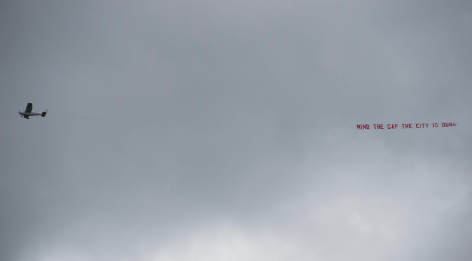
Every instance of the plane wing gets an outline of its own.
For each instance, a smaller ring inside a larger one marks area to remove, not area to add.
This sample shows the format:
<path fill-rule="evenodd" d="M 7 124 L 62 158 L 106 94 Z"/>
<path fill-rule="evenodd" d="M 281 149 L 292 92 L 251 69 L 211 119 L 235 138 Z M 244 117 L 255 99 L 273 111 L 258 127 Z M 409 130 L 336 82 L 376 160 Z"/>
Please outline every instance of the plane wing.
<path fill-rule="evenodd" d="M 26 108 L 25 112 L 30 113 L 32 110 L 32 103 L 28 103 Z"/>

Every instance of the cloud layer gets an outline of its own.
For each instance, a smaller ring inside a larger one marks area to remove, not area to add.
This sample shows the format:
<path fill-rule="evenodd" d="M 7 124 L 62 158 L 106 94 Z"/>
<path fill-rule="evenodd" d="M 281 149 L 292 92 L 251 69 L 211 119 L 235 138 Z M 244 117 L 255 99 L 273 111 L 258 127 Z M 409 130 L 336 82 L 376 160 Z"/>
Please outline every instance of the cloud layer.
<path fill-rule="evenodd" d="M 467 243 L 471 236 L 471 132 L 470 113 L 472 54 L 470 50 L 472 17 L 470 1 L 307 1 L 276 2 L 262 1 L 139 1 L 132 3 L 106 1 L 45 1 L 6 1 L 0 5 L 0 85 L 0 200 L 0 260 L 80 260 L 325 260 L 469 260 L 472 255 Z M 398 130 L 355 130 L 355 124 L 437 122 L 458 122 L 454 128 Z M 34 111 L 51 110 L 46 118 L 20 119 L 15 112 L 32 102 Z"/>

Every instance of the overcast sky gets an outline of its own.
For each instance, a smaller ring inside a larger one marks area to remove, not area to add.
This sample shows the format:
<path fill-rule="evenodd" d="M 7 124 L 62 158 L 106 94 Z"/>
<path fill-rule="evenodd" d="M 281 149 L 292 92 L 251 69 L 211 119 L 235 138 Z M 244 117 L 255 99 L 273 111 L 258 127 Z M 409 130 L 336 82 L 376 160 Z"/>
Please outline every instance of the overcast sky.
<path fill-rule="evenodd" d="M 304 260 L 325 261 L 413 261 L 472 260 L 472 122 L 472 2 L 424 0 L 223 1 L 211 0 L 198 1 L 26 0 L 4 0 L 0 2 L 0 261 L 117 261 L 251 260 L 258 261 Z M 372 124 L 430 123 L 427 129 L 374 130 Z M 36 113 L 49 109 L 47 117 L 20 118 L 16 110 L 23 110 L 30 101 Z M 457 126 L 449 128 L 431 128 L 431 123 L 456 122 Z M 356 130 L 355 124 L 370 124 L 371 130 Z"/>

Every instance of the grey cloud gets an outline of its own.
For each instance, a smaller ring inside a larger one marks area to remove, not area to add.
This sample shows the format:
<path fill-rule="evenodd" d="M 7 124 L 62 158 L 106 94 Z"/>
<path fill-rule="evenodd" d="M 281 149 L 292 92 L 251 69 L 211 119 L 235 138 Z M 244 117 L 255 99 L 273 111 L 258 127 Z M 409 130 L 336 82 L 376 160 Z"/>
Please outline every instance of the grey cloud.
<path fill-rule="evenodd" d="M 215 251 L 215 258 L 231 255 L 249 259 L 269 257 L 261 254 L 271 248 L 287 249 L 286 259 L 315 257 L 321 260 L 467 260 L 470 255 L 467 247 L 470 213 L 470 88 L 470 4 L 466 1 L 362 1 L 224 2 L 218 1 L 184 2 L 139 1 L 132 4 L 109 1 L 12 1 L 2 3 L 0 81 L 0 195 L 0 260 L 45 259 L 110 260 L 151 260 L 160 256 L 177 261 L 189 257 L 203 258 L 194 245 L 200 245 L 209 252 L 217 248 L 219 238 L 225 244 L 242 243 L 236 252 Z M 343 128 L 360 123 L 426 123 L 458 121 L 456 128 L 368 131 Z M 27 102 L 33 102 L 35 110 L 51 109 L 47 118 L 20 119 L 15 110 L 24 108 Z M 93 120 L 58 116 L 135 120 L 131 121 Z"/>

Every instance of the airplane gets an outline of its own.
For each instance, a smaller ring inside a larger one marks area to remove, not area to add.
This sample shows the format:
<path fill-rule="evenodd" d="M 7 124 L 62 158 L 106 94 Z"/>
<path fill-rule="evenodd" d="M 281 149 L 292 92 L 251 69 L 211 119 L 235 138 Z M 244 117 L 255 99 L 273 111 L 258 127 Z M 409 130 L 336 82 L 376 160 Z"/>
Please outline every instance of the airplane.
<path fill-rule="evenodd" d="M 42 115 L 40 116 L 45 117 L 47 113 L 48 110 L 45 111 L 41 113 L 38 113 L 32 112 L 32 103 L 28 103 L 26 108 L 24 112 L 20 112 L 19 110 L 19 114 L 24 118 L 29 119 L 30 116 L 37 116 Z"/>

